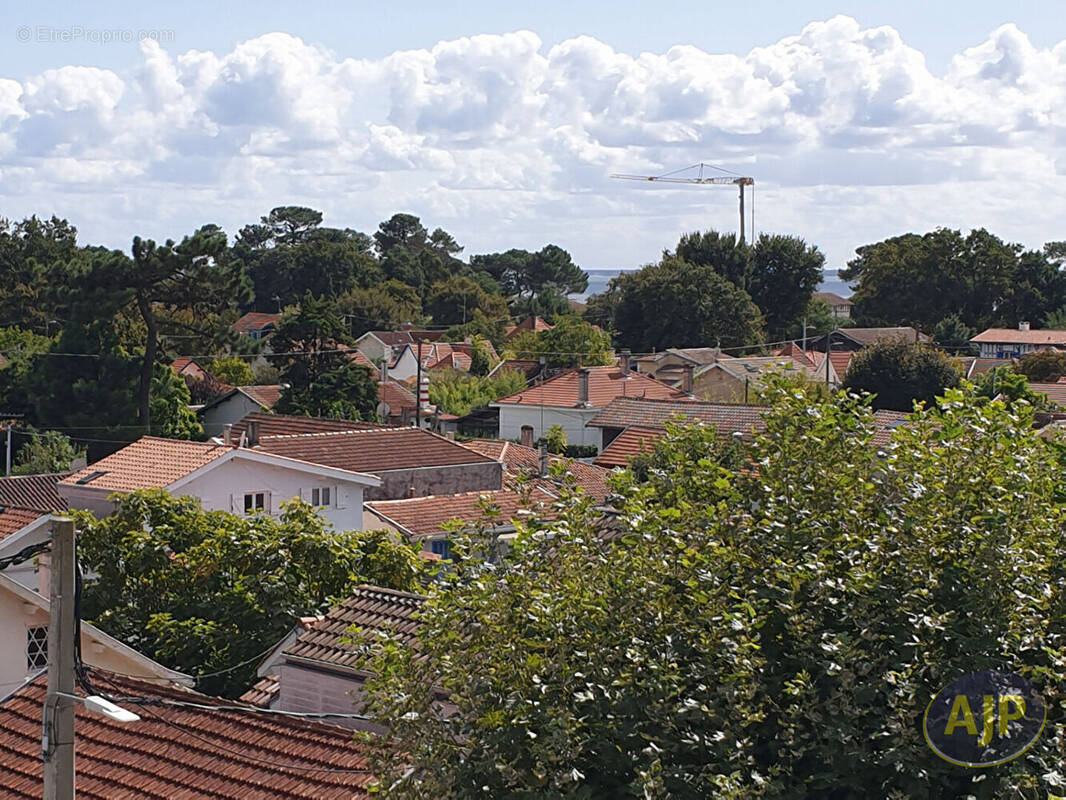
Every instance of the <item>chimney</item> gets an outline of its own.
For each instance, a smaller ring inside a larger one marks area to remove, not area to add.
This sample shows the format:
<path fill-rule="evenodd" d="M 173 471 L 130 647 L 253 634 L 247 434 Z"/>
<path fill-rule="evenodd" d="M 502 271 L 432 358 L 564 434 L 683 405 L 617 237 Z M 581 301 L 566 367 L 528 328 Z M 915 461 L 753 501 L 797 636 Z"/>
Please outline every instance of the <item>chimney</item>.
<path fill-rule="evenodd" d="M 691 396 L 693 393 L 693 383 L 694 365 L 688 364 L 683 367 L 682 382 L 682 391 Z"/>
<path fill-rule="evenodd" d="M 548 459 L 547 446 L 545 442 L 541 441 L 538 450 L 538 475 L 542 478 L 546 477 L 548 473 Z"/>
<path fill-rule="evenodd" d="M 232 443 L 232 432 L 233 426 L 230 422 L 230 424 L 225 424 L 223 428 L 223 442 L 226 446 L 230 446 Z"/>
<path fill-rule="evenodd" d="M 259 440 L 259 422 L 256 420 L 249 420 L 247 426 L 247 447 L 254 447 L 258 446 Z"/>
<path fill-rule="evenodd" d="M 587 407 L 589 402 L 588 386 L 589 372 L 588 368 L 583 367 L 578 369 L 578 406 Z"/>
<path fill-rule="evenodd" d="M 400 331 L 408 331 L 412 330 L 413 326 L 411 322 L 403 322 L 400 326 Z"/>
<path fill-rule="evenodd" d="M 631 351 L 628 349 L 623 349 L 620 354 L 620 366 L 623 377 L 629 377 L 631 366 Z"/>
<path fill-rule="evenodd" d="M 1030 323 L 1027 321 L 1023 321 L 1018 324 L 1019 331 L 1030 331 Z"/>
<path fill-rule="evenodd" d="M 520 444 L 526 447 L 532 448 L 533 444 L 533 428 L 530 426 L 522 426 L 520 433 Z"/>
<path fill-rule="evenodd" d="M 387 381 L 388 377 L 388 363 L 389 359 L 385 358 L 381 361 L 380 368 L 380 381 L 383 383 Z"/>
<path fill-rule="evenodd" d="M 415 488 L 413 484 L 411 484 L 408 489 L 407 496 L 409 498 L 413 498 L 416 496 L 415 492 Z"/>
<path fill-rule="evenodd" d="M 418 390 L 418 400 L 421 410 L 424 412 L 428 411 L 430 406 L 429 389 L 429 379 L 427 375 L 422 375 L 420 384 Z"/>

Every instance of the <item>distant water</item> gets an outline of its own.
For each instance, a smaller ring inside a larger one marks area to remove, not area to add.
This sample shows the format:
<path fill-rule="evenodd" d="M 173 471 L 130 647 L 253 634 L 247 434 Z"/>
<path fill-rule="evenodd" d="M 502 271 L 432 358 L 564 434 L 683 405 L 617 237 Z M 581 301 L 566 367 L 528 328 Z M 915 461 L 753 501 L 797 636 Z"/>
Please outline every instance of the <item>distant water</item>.
<path fill-rule="evenodd" d="M 624 272 L 633 270 L 609 269 L 592 269 L 587 271 L 589 278 L 588 288 L 585 293 L 572 295 L 572 298 L 584 303 L 589 295 L 600 293 L 604 291 L 610 279 Z M 819 285 L 817 291 L 824 292 L 833 292 L 846 298 L 852 294 L 851 288 L 838 277 L 839 269 L 825 269 L 823 280 Z"/>

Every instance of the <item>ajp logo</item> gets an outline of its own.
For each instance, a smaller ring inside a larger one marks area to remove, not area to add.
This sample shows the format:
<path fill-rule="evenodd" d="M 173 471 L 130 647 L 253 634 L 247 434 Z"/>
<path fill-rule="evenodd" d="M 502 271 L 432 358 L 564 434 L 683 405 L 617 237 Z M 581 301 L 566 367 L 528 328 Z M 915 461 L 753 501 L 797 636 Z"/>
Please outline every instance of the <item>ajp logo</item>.
<path fill-rule="evenodd" d="M 1023 754 L 1040 736 L 1046 721 L 1046 706 L 1031 684 L 1019 675 L 1009 672 L 983 671 L 964 676 L 954 681 L 938 693 L 928 705 L 923 720 L 923 733 L 930 748 L 940 757 L 954 764 L 969 767 L 988 767 L 1005 763 Z"/>

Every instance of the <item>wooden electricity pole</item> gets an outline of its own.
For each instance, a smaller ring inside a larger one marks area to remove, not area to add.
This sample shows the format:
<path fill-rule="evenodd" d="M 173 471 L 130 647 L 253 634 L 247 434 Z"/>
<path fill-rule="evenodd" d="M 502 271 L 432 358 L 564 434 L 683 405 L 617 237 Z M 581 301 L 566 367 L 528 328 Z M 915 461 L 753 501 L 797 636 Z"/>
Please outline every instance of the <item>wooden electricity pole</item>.
<path fill-rule="evenodd" d="M 44 763 L 44 800 L 73 800 L 75 779 L 74 758 L 74 729 L 75 627 L 75 579 L 74 522 L 68 518 L 54 518 L 52 524 L 50 570 L 50 612 L 48 638 L 47 692 L 43 706 L 42 756 Z"/>

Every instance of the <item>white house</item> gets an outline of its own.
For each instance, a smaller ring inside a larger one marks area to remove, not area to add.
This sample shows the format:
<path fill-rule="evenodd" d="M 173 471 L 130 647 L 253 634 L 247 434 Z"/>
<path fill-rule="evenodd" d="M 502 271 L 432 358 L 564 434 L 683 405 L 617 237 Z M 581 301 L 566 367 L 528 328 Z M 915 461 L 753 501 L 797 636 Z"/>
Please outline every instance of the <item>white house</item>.
<path fill-rule="evenodd" d="M 47 665 L 47 633 L 49 621 L 49 600 L 37 590 L 9 577 L 6 570 L 0 576 L 0 640 L 6 644 L 0 651 L 0 696 L 5 696 L 40 673 Z M 155 662 L 88 623 L 82 622 L 81 627 L 81 651 L 84 664 L 144 679 L 180 683 L 191 686 L 192 678 Z M 38 576 L 42 587 L 47 591 L 49 579 L 47 569 L 41 569 Z"/>
<path fill-rule="evenodd" d="M 6 506 L 0 509 L 0 558 L 8 557 L 29 546 L 43 543 L 50 538 L 52 517 L 49 513 L 28 509 Z M 11 565 L 3 571 L 3 575 L 31 589 L 38 588 L 38 567 L 36 559 L 29 559 L 21 563 Z"/>
<path fill-rule="evenodd" d="M 598 451 L 601 447 L 600 429 L 586 427 L 587 423 L 616 397 L 629 397 L 663 399 L 684 399 L 688 396 L 648 375 L 632 371 L 626 365 L 589 367 L 568 370 L 540 383 L 489 403 L 490 407 L 499 409 L 499 438 L 517 440 L 530 447 L 553 425 L 560 425 L 566 433 L 568 445 L 594 445 Z"/>
<path fill-rule="evenodd" d="M 261 386 L 239 386 L 200 408 L 198 413 L 206 435 L 210 437 L 220 436 L 227 425 L 234 424 L 249 414 L 265 410 L 269 411 L 279 400 L 281 387 L 277 385 L 263 385 Z"/>
<path fill-rule="evenodd" d="M 317 464 L 237 445 L 143 437 L 130 445 L 66 477 L 58 483 L 60 496 L 71 508 L 86 509 L 100 516 L 111 513 L 115 506 L 109 495 L 147 488 L 164 489 L 174 495 L 197 497 L 205 509 L 251 514 L 257 513 L 278 514 L 283 501 L 299 497 L 318 507 L 321 515 L 338 530 L 359 530 L 363 527 L 362 510 L 364 489 L 381 486 L 381 480 L 373 475 Z"/>
<path fill-rule="evenodd" d="M 1032 330 L 1028 322 L 1021 322 L 1017 329 L 990 328 L 971 338 L 970 342 L 979 345 L 979 358 L 1006 358 L 1019 357 L 1030 352 L 1046 349 L 1066 350 L 1066 330 Z"/>

